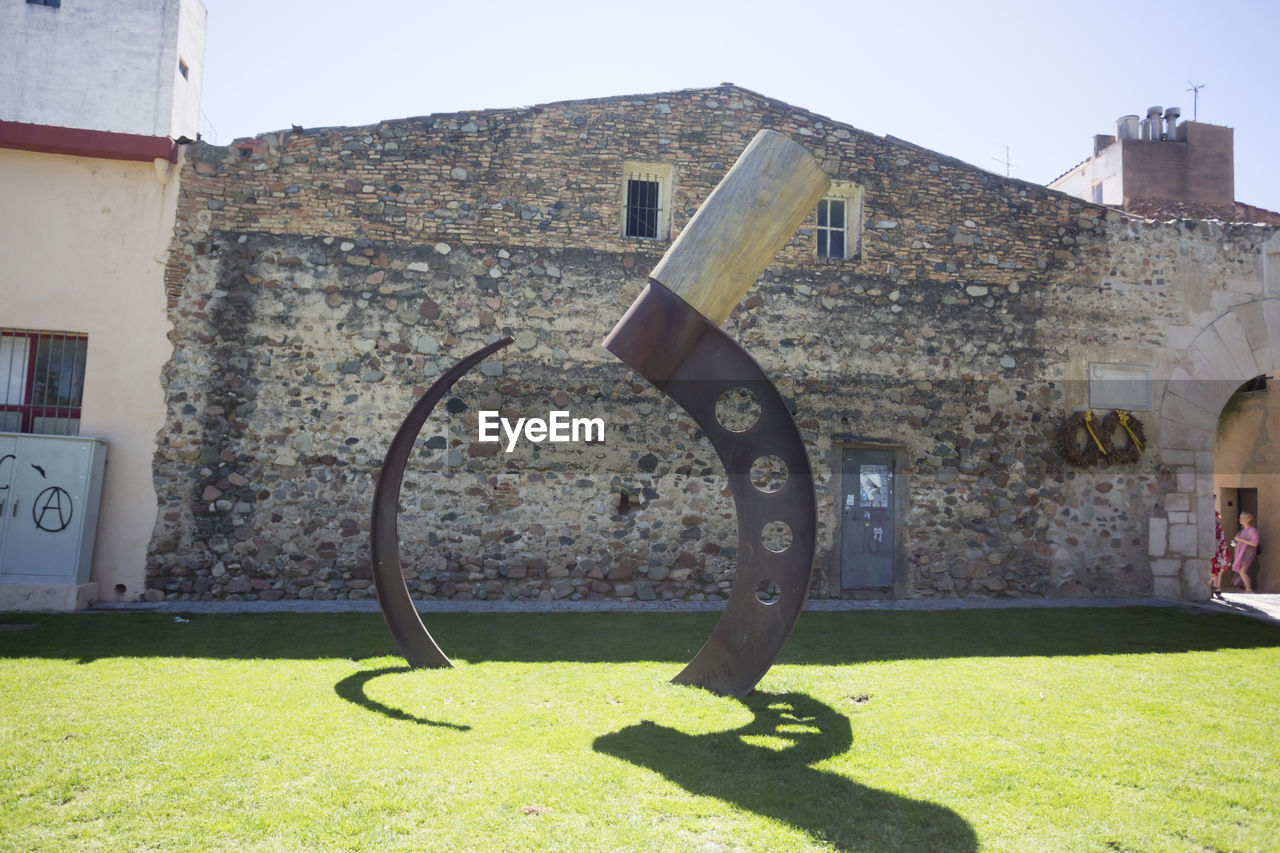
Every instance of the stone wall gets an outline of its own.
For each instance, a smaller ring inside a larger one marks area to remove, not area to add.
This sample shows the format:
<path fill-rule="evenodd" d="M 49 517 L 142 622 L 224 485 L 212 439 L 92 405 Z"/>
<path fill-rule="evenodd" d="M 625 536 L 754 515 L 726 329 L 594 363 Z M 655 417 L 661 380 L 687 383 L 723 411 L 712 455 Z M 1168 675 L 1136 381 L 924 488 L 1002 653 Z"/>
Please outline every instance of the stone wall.
<path fill-rule="evenodd" d="M 1247 260 L 1254 244 L 1135 221 L 1037 186 L 1003 178 L 894 139 L 878 137 L 734 87 L 712 89 L 410 119 L 372 126 L 271 134 L 223 148 L 191 146 L 167 279 L 176 352 L 165 376 L 170 411 L 154 473 L 163 504 L 149 562 L 149 597 L 362 597 L 369 592 L 368 517 L 381 455 L 417 395 L 453 361 L 506 333 L 516 342 L 465 379 L 423 432 L 401 501 L 402 545 L 414 595 L 495 598 L 716 598 L 732 584 L 736 539 L 733 509 L 714 451 L 685 415 L 598 346 L 670 243 L 620 237 L 623 160 L 672 164 L 672 232 L 678 232 L 757 130 L 769 126 L 808 146 L 835 178 L 863 186 L 862 252 L 848 261 L 816 258 L 811 218 L 725 325 L 791 399 L 814 465 L 819 497 L 819 595 L 839 593 L 839 452 L 846 446 L 889 446 L 899 454 L 898 488 L 906 491 L 894 595 L 1102 595 L 1152 592 L 1149 519 L 1177 477 L 1155 451 L 1126 467 L 1076 472 L 1053 449 L 1055 427 L 1081 403 L 1087 360 L 1174 359 L 1160 330 L 1189 322 L 1180 281 L 1150 269 L 1196 249 L 1218 277 Z M 602 444 L 522 446 L 513 454 L 475 440 L 479 409 L 536 417 L 553 408 L 607 421 Z"/>

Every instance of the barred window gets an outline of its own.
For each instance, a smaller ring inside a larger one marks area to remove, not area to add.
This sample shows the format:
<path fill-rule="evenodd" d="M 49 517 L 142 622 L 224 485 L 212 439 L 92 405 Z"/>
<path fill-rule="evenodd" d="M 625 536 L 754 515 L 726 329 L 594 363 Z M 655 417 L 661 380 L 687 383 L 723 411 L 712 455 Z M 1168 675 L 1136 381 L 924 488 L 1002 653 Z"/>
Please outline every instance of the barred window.
<path fill-rule="evenodd" d="M 620 202 L 622 215 L 620 231 L 623 237 L 656 240 L 667 240 L 670 224 L 670 204 L 672 180 L 672 165 L 658 162 L 624 161 L 623 166 Z"/>
<path fill-rule="evenodd" d="M 646 177 L 628 178 L 624 236 L 651 239 L 659 239 L 660 203 L 660 182 L 655 179 L 651 180 Z"/>
<path fill-rule="evenodd" d="M 78 435 L 80 422 L 88 338 L 83 334 L 0 329 L 0 431 L 61 435 Z"/>

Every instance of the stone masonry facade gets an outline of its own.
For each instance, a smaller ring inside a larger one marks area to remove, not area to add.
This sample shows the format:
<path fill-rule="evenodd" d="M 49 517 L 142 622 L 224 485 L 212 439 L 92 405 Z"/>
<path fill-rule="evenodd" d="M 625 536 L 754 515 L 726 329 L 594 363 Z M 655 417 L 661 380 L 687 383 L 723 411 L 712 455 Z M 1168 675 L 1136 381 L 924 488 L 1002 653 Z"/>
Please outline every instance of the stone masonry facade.
<path fill-rule="evenodd" d="M 820 512 L 814 596 L 840 595 L 840 455 L 845 447 L 889 448 L 898 460 L 894 597 L 1196 594 L 1205 514 L 1195 461 L 1205 450 L 1171 408 L 1140 412 L 1150 446 L 1136 463 L 1080 471 L 1067 466 L 1053 444 L 1059 423 L 1086 404 L 1088 362 L 1148 363 L 1159 381 L 1173 378 L 1202 330 L 1244 302 L 1267 302 L 1257 257 L 1276 229 L 1197 222 L 1149 223 L 726 85 L 718 88 L 413 118 L 364 127 L 280 132 L 221 146 L 186 147 L 178 219 L 166 276 L 175 353 L 163 376 L 169 408 L 153 471 L 161 505 L 146 571 L 149 599 L 356 598 L 372 595 L 368 537 L 372 492 L 388 442 L 415 399 L 453 362 L 506 334 L 515 342 L 461 380 L 424 429 L 406 477 L 399 520 L 406 577 L 415 597 L 503 599 L 723 599 L 733 582 L 737 536 L 733 505 L 715 452 L 687 416 L 599 346 L 671 242 L 621 236 L 625 162 L 669 167 L 669 232 L 676 235 L 760 128 L 776 129 L 808 147 L 840 185 L 859 188 L 854 258 L 817 258 L 812 215 L 725 324 L 791 401 L 813 463 Z M 558 410 L 606 422 L 603 442 L 503 446 L 477 441 L 480 410 L 527 418 Z M 1273 358 L 1280 316 L 1250 311 L 1257 356 L 1229 376 Z"/>

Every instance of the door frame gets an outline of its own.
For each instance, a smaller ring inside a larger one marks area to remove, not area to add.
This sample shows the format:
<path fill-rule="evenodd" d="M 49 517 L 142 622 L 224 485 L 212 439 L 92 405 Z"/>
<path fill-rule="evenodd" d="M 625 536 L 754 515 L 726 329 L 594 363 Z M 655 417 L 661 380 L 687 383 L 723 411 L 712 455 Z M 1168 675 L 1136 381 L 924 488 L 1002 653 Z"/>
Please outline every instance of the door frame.
<path fill-rule="evenodd" d="M 851 437 L 833 439 L 828 459 L 831 476 L 828 480 L 827 494 L 832 498 L 826 502 L 831 509 L 826 520 L 831 526 L 830 540 L 826 555 L 826 586 L 828 594 L 835 598 L 868 599 L 899 599 L 909 597 L 910 579 L 905 554 L 903 528 L 910 505 L 910 480 L 908 473 L 909 456 L 907 447 L 899 442 L 872 438 Z M 888 452 L 893 456 L 894 484 L 892 509 L 894 523 L 893 572 L 892 588 L 886 589 L 847 590 L 842 588 L 842 504 L 844 492 L 844 455 L 846 450 Z"/>

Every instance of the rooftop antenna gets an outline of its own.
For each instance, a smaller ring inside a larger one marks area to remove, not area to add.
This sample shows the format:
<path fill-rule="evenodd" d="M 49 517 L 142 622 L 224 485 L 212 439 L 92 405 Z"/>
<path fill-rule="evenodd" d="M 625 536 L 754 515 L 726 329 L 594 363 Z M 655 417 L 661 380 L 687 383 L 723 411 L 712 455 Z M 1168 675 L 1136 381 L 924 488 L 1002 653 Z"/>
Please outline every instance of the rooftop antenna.
<path fill-rule="evenodd" d="M 1005 155 L 1003 159 L 996 157 L 990 158 L 1005 165 L 1006 173 L 1006 177 L 1011 176 L 1011 170 L 1015 165 L 1011 159 L 1010 154 L 1010 146 L 997 143 L 1005 149 Z"/>
<path fill-rule="evenodd" d="M 201 129 L 207 128 L 207 132 L 203 136 L 207 136 L 215 146 L 218 142 L 218 131 L 203 109 L 199 110 L 199 122 Z M 198 138 L 203 138 L 201 133 L 198 130 Z"/>
<path fill-rule="evenodd" d="M 1200 89 L 1205 87 L 1205 84 L 1195 84 L 1188 80 L 1189 88 L 1185 91 L 1193 93 L 1193 121 L 1197 120 L 1198 110 L 1198 92 Z"/>

